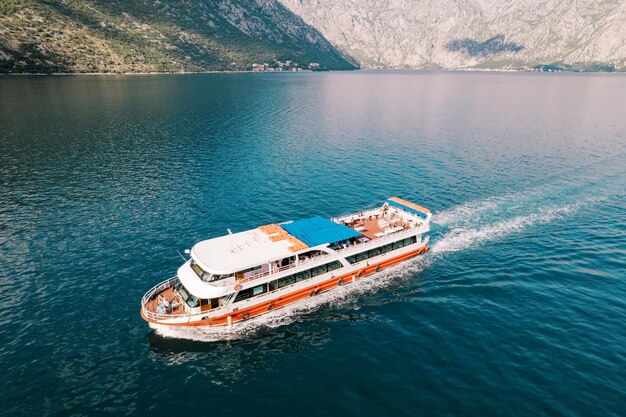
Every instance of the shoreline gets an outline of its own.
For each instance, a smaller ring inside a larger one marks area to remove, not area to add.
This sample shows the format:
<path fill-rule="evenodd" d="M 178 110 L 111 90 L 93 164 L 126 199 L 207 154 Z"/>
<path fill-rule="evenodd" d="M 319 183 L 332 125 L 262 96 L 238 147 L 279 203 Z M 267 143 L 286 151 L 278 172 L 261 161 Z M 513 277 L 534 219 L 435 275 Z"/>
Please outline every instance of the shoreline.
<path fill-rule="evenodd" d="M 425 73 L 446 72 L 485 73 L 526 73 L 549 74 L 559 73 L 564 74 L 626 74 L 626 69 L 622 71 L 618 70 L 610 71 L 573 71 L 569 70 L 555 71 L 540 71 L 529 69 L 482 69 L 478 68 L 464 69 L 444 69 L 394 68 L 358 68 L 350 70 L 334 70 L 314 71 L 310 70 L 294 71 L 264 71 L 242 70 L 221 70 L 199 71 L 165 72 L 103 72 L 81 73 L 70 72 L 66 73 L 0 73 L 0 78 L 5 77 L 19 77 L 62 76 L 135 76 L 158 75 L 183 75 L 206 74 L 279 74 L 306 73 L 349 72 L 421 72 Z"/>
<path fill-rule="evenodd" d="M 255 73 L 288 73 L 292 71 L 264 71 L 240 70 L 242 71 L 226 70 L 220 71 L 214 70 L 216 71 L 192 71 L 170 72 L 102 72 L 80 73 L 73 72 L 61 73 L 0 73 L 0 77 L 7 76 L 110 76 L 147 75 L 177 75 L 200 74 L 222 74 Z M 315 72 L 310 70 L 302 70 L 301 72 Z"/>

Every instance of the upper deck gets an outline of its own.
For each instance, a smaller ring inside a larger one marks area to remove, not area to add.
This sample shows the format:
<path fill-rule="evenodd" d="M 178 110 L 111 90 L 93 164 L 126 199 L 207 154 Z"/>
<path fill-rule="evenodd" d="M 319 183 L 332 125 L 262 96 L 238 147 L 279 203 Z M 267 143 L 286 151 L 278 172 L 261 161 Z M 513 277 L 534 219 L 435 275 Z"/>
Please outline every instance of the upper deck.
<path fill-rule="evenodd" d="M 284 268 L 288 263 L 298 263 L 298 255 L 306 254 L 309 259 L 312 253 L 327 254 L 336 249 L 372 241 L 393 234 L 427 224 L 431 215 L 428 210 L 409 202 L 393 197 L 386 201 L 384 205 L 375 209 L 356 213 L 329 220 L 319 217 L 314 217 L 297 221 L 266 225 L 261 227 L 200 242 L 194 246 L 191 252 L 193 260 L 206 272 L 221 277 L 234 274 L 239 279 L 261 272 L 265 275 Z"/>
<path fill-rule="evenodd" d="M 294 253 L 289 249 L 292 245 L 289 241 L 285 240 L 272 241 L 268 235 L 257 228 L 200 242 L 195 245 L 191 252 L 193 259 L 201 265 L 205 271 L 215 274 L 230 274 L 248 269 L 275 259 L 282 259 L 290 256 Z"/>

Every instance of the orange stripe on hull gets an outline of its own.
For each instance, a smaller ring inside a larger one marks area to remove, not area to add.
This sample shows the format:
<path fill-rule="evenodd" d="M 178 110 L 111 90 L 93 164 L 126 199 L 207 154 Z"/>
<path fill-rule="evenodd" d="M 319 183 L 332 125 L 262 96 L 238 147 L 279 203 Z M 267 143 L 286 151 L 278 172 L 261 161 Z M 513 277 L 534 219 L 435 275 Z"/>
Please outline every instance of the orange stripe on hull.
<path fill-rule="evenodd" d="M 186 323 L 171 323 L 158 322 L 148 319 L 141 313 L 142 318 L 151 323 L 170 326 L 221 326 L 228 325 L 228 318 L 230 315 L 233 324 L 237 322 L 245 320 L 262 315 L 271 311 L 310 297 L 318 293 L 328 291 L 340 285 L 338 281 L 342 280 L 344 284 L 351 282 L 353 276 L 357 279 L 359 279 L 395 265 L 413 257 L 423 254 L 430 249 L 427 244 L 415 250 L 386 260 L 379 262 L 337 277 L 332 278 L 321 283 L 307 287 L 262 303 L 234 312 L 220 316 Z M 243 318 L 244 314 L 249 316 L 245 319 Z"/>

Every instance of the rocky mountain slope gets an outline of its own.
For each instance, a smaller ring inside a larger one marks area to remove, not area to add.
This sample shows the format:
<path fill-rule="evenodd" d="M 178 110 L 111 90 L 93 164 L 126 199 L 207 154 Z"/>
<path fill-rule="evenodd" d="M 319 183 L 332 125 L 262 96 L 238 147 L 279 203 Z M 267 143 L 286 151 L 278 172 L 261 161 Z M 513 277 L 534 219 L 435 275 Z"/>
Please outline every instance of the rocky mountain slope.
<path fill-rule="evenodd" d="M 338 47 L 355 58 L 365 67 L 474 69 L 521 69 L 548 66 L 556 68 L 590 70 L 626 70 L 626 0 L 599 0 L 591 1 L 567 0 L 279 0 L 286 6 L 316 28 Z"/>
<path fill-rule="evenodd" d="M 129 72 L 233 70 L 250 70 L 253 64 L 269 63 L 271 68 L 277 61 L 292 61 L 290 68 L 308 68 L 310 63 L 318 63 L 320 69 L 354 69 L 354 64 L 334 47 L 315 29 L 309 26 L 276 0 L 9 0 L 0 0 L 0 73 L 97 72 Z"/>

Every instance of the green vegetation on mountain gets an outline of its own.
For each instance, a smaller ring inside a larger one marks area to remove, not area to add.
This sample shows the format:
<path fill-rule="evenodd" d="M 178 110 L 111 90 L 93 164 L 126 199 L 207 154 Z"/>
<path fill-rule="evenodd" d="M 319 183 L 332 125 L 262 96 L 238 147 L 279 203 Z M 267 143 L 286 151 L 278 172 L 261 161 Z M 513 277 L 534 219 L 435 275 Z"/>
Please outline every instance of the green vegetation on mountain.
<path fill-rule="evenodd" d="M 316 30 L 275 0 L 225 0 L 221 1 L 159 0 L 0 0 L 0 73 L 34 73 L 161 72 L 243 70 L 252 70 L 252 65 L 290 60 L 294 62 L 291 67 L 308 68 L 311 63 L 319 63 L 319 69 L 355 69 L 354 63 L 338 51 Z"/>

